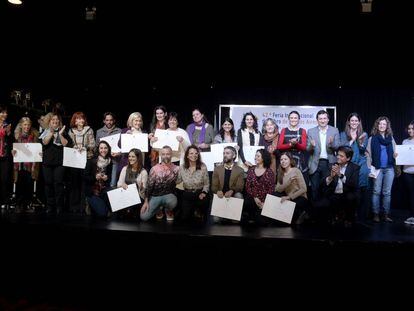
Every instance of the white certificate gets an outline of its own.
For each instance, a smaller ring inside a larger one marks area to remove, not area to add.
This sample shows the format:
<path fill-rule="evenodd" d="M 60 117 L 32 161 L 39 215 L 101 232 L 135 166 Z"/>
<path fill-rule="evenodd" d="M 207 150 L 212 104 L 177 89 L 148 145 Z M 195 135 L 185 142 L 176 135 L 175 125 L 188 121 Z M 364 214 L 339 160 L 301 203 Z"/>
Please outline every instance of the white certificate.
<path fill-rule="evenodd" d="M 211 152 L 200 152 L 201 160 L 207 167 L 207 170 L 210 171 L 214 171 L 214 162 L 215 164 L 214 158 L 214 154 Z"/>
<path fill-rule="evenodd" d="M 243 204 L 244 200 L 236 198 L 230 197 L 232 198 L 226 198 L 224 197 L 220 199 L 215 193 L 212 204 L 211 215 L 216 216 L 223 218 L 235 220 L 240 221 L 242 212 Z"/>
<path fill-rule="evenodd" d="M 237 143 L 220 143 L 218 144 L 212 144 L 210 145 L 211 149 L 211 151 L 214 155 L 214 162 L 216 163 L 223 162 L 223 154 L 224 148 L 230 146 L 235 147 L 237 154 L 235 161 L 236 163 L 238 160 L 238 154 L 236 146 L 237 146 Z"/>
<path fill-rule="evenodd" d="M 85 150 L 84 149 L 81 153 L 78 149 L 64 147 L 63 160 L 63 166 L 68 167 L 84 169 L 86 167 L 87 157 L 87 151 Z"/>
<path fill-rule="evenodd" d="M 109 144 L 111 148 L 111 152 L 117 153 L 122 151 L 121 150 L 118 145 L 118 144 L 120 137 L 121 134 L 119 133 L 117 134 L 116 134 L 100 138 L 100 141 L 105 141 Z"/>
<path fill-rule="evenodd" d="M 267 194 L 262 210 L 261 215 L 287 223 L 291 223 L 295 208 L 296 203 L 291 201 L 287 200 L 281 203 L 281 198 L 273 195 Z"/>
<path fill-rule="evenodd" d="M 398 155 L 396 159 L 396 164 L 399 165 L 414 165 L 414 145 L 396 145 L 396 152 Z"/>
<path fill-rule="evenodd" d="M 156 129 L 154 136 L 158 138 L 158 140 L 152 144 L 152 147 L 156 149 L 163 149 L 161 148 L 165 146 L 169 146 L 171 147 L 173 151 L 178 151 L 179 147 L 179 142 L 176 137 L 181 135 L 178 131 L 171 131 L 159 129 Z"/>
<path fill-rule="evenodd" d="M 140 204 L 141 200 L 135 183 L 128 185 L 128 187 L 125 191 L 122 187 L 107 192 L 112 211 L 115 212 L 122 209 L 135 205 Z"/>
<path fill-rule="evenodd" d="M 142 152 L 148 152 L 148 134 L 140 133 L 137 133 L 133 134 L 121 134 L 121 151 L 124 153 L 129 153 L 130 150 L 135 148 L 140 150 Z"/>
<path fill-rule="evenodd" d="M 370 170 L 369 177 L 371 177 L 375 179 L 376 179 L 380 171 L 380 169 L 377 169 L 373 166 L 371 166 Z"/>
<path fill-rule="evenodd" d="M 243 152 L 245 159 L 245 161 L 247 161 L 254 165 L 255 163 L 255 157 L 257 150 L 262 149 L 264 149 L 264 146 L 246 146 L 244 147 L 243 148 Z"/>
<path fill-rule="evenodd" d="M 13 148 L 16 152 L 16 154 L 13 158 L 13 162 L 15 163 L 26 162 L 42 162 L 42 158 L 40 154 L 42 153 L 42 145 L 39 143 L 13 143 Z"/>

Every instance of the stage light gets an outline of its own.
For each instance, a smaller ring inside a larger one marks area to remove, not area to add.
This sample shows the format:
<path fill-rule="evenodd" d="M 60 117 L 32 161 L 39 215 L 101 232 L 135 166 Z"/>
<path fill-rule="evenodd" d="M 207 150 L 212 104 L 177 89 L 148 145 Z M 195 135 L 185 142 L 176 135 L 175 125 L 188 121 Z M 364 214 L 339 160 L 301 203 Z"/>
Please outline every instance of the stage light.
<path fill-rule="evenodd" d="M 20 0 L 8 0 L 9 3 L 17 5 L 21 5 L 22 3 L 22 1 Z"/>

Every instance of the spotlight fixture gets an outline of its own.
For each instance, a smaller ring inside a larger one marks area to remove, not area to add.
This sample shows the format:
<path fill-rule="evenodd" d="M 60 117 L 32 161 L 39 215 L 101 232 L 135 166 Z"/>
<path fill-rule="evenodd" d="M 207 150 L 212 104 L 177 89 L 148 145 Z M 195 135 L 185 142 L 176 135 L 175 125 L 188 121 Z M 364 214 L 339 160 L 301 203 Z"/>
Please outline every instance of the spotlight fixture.
<path fill-rule="evenodd" d="M 20 0 L 8 0 L 9 3 L 17 5 L 21 5 L 22 3 L 22 1 Z"/>

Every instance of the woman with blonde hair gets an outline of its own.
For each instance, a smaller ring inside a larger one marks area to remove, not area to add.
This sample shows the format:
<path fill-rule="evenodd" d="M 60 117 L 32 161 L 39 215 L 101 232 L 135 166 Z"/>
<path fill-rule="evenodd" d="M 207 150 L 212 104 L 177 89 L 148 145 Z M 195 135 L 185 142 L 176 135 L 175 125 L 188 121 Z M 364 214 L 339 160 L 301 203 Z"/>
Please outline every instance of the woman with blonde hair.
<path fill-rule="evenodd" d="M 34 183 L 38 180 L 39 172 L 39 163 L 33 162 L 27 162 L 23 163 L 14 163 L 13 168 L 13 193 L 12 197 L 16 199 L 16 212 L 20 212 L 26 210 L 29 212 L 34 212 L 34 208 L 29 205 L 32 195 L 29 189 L 33 189 L 35 191 Z M 39 132 L 33 128 L 31 119 L 27 117 L 20 118 L 20 120 L 14 131 L 15 143 L 39 143 Z M 13 149 L 12 152 L 14 158 L 17 154 L 17 150 Z"/>

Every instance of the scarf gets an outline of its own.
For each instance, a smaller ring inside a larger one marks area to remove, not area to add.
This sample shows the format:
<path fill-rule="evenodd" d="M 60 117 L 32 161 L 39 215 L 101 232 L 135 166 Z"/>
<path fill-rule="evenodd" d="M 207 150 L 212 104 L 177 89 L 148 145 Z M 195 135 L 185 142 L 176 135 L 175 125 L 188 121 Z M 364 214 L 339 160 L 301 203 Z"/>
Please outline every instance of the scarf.
<path fill-rule="evenodd" d="M 31 162 L 26 162 L 24 163 L 15 163 L 14 166 L 15 170 L 19 170 L 17 171 L 24 170 L 30 172 L 34 166 L 36 164 Z M 29 134 L 21 133 L 21 135 L 20 137 L 16 139 L 18 143 L 33 143 L 35 140 L 35 138 L 33 134 Z"/>
<path fill-rule="evenodd" d="M 377 169 L 381 168 L 381 160 L 380 162 L 381 154 L 381 145 L 382 145 L 386 146 L 386 150 L 388 158 L 388 163 L 387 161 L 388 166 L 392 166 L 396 163 L 395 162 L 393 154 L 393 140 L 391 135 L 385 137 L 385 138 L 380 134 L 376 134 L 376 135 L 372 137 L 371 143 L 372 151 L 372 165 Z"/>
<path fill-rule="evenodd" d="M 200 125 L 200 123 L 195 123 L 195 122 L 189 125 L 189 132 L 188 130 L 190 140 L 192 145 L 194 142 L 193 135 L 196 129 L 196 126 L 201 126 L 201 132 L 198 139 L 198 144 L 200 144 L 204 143 L 205 139 L 206 129 L 206 122 L 204 121 L 202 121 Z"/>

